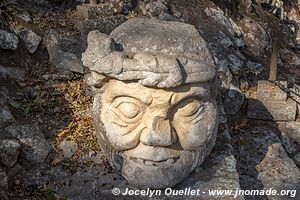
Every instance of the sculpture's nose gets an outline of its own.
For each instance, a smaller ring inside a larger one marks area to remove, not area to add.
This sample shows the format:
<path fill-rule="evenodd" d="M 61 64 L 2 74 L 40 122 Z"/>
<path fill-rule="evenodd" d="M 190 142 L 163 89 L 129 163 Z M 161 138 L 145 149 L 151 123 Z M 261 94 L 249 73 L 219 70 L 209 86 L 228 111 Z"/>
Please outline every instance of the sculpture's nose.
<path fill-rule="evenodd" d="M 171 126 L 169 119 L 168 119 L 164 117 L 155 117 L 152 122 L 152 126 L 147 128 L 147 130 L 143 131 L 140 138 L 141 142 L 146 145 L 155 146 L 169 146 L 176 142 L 177 138 L 175 131 Z"/>

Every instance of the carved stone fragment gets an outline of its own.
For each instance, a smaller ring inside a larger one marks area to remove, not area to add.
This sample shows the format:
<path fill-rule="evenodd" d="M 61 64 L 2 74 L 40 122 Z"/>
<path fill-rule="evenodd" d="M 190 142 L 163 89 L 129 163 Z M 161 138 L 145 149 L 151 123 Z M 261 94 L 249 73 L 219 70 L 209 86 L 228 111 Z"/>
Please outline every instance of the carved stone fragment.
<path fill-rule="evenodd" d="M 218 111 L 212 86 L 215 75 L 215 66 L 204 41 L 193 26 L 177 22 L 165 22 L 149 19 L 137 19 L 130 20 L 116 28 L 109 36 L 96 31 L 90 32 L 88 36 L 88 47 L 82 58 L 83 64 L 89 68 L 92 73 L 88 78 L 91 85 L 96 88 L 101 88 L 94 98 L 93 114 L 98 140 L 103 151 L 107 156 L 114 168 L 122 170 L 122 174 L 132 186 L 143 188 L 162 188 L 171 187 L 177 184 L 187 177 L 197 166 L 201 165 L 205 158 L 210 152 L 215 142 L 218 124 Z"/>

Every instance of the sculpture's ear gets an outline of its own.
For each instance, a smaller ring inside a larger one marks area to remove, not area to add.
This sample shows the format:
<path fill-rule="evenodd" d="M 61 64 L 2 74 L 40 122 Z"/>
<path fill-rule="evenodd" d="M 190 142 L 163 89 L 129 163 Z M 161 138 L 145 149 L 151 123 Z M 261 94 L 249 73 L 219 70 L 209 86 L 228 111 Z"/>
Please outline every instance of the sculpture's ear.
<path fill-rule="evenodd" d="M 89 32 L 87 39 L 88 46 L 86 50 L 82 55 L 82 59 L 83 65 L 89 68 L 90 68 L 100 59 L 111 53 L 115 48 L 115 43 L 113 39 L 108 35 L 100 32 L 98 30 L 94 30 L 94 31 Z"/>

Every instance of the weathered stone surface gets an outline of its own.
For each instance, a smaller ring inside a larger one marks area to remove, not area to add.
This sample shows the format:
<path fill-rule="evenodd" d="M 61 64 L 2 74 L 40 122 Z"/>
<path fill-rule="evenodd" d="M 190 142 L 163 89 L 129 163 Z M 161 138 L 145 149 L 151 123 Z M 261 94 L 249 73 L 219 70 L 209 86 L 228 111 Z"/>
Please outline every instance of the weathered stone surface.
<path fill-rule="evenodd" d="M 284 125 L 286 125 L 286 133 L 287 137 L 291 138 L 294 141 L 300 145 L 300 122 L 288 122 Z"/>
<path fill-rule="evenodd" d="M 259 63 L 254 62 L 250 61 L 247 61 L 245 64 L 245 66 L 255 74 L 257 75 L 261 73 L 264 69 L 264 67 Z"/>
<path fill-rule="evenodd" d="M 95 20 L 79 20 L 75 22 L 75 23 L 77 27 L 80 31 L 83 36 L 86 37 L 86 36 L 89 32 L 93 30 L 97 30 L 104 33 L 109 34 L 118 26 L 123 23 L 127 20 L 125 16 L 121 15 L 116 15 L 118 16 L 108 17 L 104 18 Z"/>
<path fill-rule="evenodd" d="M 255 57 L 260 56 L 266 57 L 266 51 L 268 46 L 270 46 L 270 42 L 269 37 L 263 26 L 261 24 L 254 20 L 245 16 L 244 15 L 243 19 L 239 20 L 239 25 L 244 28 L 242 30 L 243 37 L 243 41 L 248 51 L 251 55 Z"/>
<path fill-rule="evenodd" d="M 267 196 L 271 200 L 275 200 L 290 199 L 290 197 L 297 199 L 300 197 L 300 194 L 298 194 L 294 191 L 299 191 L 300 187 L 300 173 L 299 169 L 293 161 L 293 160 L 289 158 L 284 149 L 279 143 L 277 143 L 270 145 L 267 153 L 265 158 L 256 168 L 258 172 L 258 177 L 261 181 L 264 186 L 265 190 L 272 188 L 280 192 L 283 190 L 290 190 L 288 191 L 295 190 L 288 195 L 281 195 Z"/>
<path fill-rule="evenodd" d="M 0 30 L 0 48 L 5 49 L 16 50 L 18 46 L 18 41 L 19 43 L 17 36 L 16 36 L 13 34 L 4 30 Z"/>
<path fill-rule="evenodd" d="M 230 68 L 233 74 L 238 74 L 240 70 L 244 63 L 244 61 L 236 55 L 234 54 L 231 54 L 227 55 L 227 56 L 230 62 L 229 64 L 229 68 Z"/>
<path fill-rule="evenodd" d="M 52 30 L 51 29 L 45 37 L 45 42 L 47 50 L 49 54 L 49 59 L 52 65 L 54 65 L 58 71 L 63 72 L 61 73 L 74 72 L 83 74 L 84 72 L 84 66 L 83 66 L 81 61 L 75 54 L 65 50 L 63 46 L 69 46 L 68 42 L 66 42 L 67 38 L 62 38 L 56 31 Z"/>
<path fill-rule="evenodd" d="M 94 82 L 98 84 L 98 90 L 102 87 L 103 76 L 107 77 L 102 92 L 97 93 L 94 100 L 93 113 L 97 135 L 102 150 L 107 156 L 114 169 L 122 170 L 122 174 L 133 187 L 159 189 L 174 186 L 186 178 L 196 167 L 200 166 L 214 145 L 218 127 L 218 109 L 211 88 L 216 69 L 211 55 L 204 41 L 193 26 L 176 22 L 168 22 L 141 18 L 137 18 L 128 21 L 118 27 L 108 36 L 93 30 L 88 37 L 88 48 L 83 55 L 82 61 L 92 72 L 100 75 L 98 76 L 91 74 L 88 79 L 97 78 Z"/>
<path fill-rule="evenodd" d="M 299 168 L 300 166 L 300 153 L 297 153 L 293 158 L 293 159 L 296 164 L 296 166 L 297 164 Z"/>
<path fill-rule="evenodd" d="M 70 71 L 82 74 L 84 73 L 83 69 L 84 69 L 82 64 L 79 58 L 75 55 L 71 53 L 63 51 L 59 49 L 53 49 L 47 52 L 51 53 L 50 54 L 50 62 L 56 67 L 58 71 L 65 72 Z"/>
<path fill-rule="evenodd" d="M 231 35 L 232 36 L 240 36 L 242 32 L 241 31 L 239 27 L 237 25 L 231 18 L 225 17 L 225 15 L 222 9 L 218 8 L 219 9 L 211 8 L 206 8 L 204 11 L 206 15 L 214 19 L 215 21 L 224 26 Z"/>
<path fill-rule="evenodd" d="M 103 163 L 99 166 L 92 166 L 77 170 L 76 173 L 71 173 L 61 167 L 55 167 L 50 169 L 43 173 L 43 176 L 36 176 L 41 173 L 38 171 L 29 172 L 26 179 L 31 180 L 31 184 L 35 184 L 42 185 L 46 183 L 48 188 L 53 191 L 59 196 L 65 197 L 68 199 L 74 199 L 83 200 L 88 199 L 95 200 L 100 198 L 111 199 L 135 199 L 148 198 L 151 196 L 145 196 L 139 195 L 135 196 L 121 195 L 115 196 L 111 193 L 113 188 L 119 188 L 123 193 L 126 189 L 137 189 L 132 187 L 123 179 L 119 173 L 108 173 L 102 168 L 104 164 Z M 164 195 L 164 191 L 163 189 L 161 195 L 152 195 L 153 199 L 161 200 L 186 199 L 213 200 L 217 199 L 228 200 L 234 199 L 243 200 L 243 196 L 237 196 L 235 199 L 233 195 L 208 195 L 208 190 L 218 189 L 231 190 L 236 191 L 237 189 L 241 189 L 239 183 L 239 176 L 236 168 L 237 162 L 235 158 L 231 153 L 232 147 L 221 140 L 217 141 L 217 148 L 214 149 L 210 157 L 208 157 L 203 165 L 191 173 L 190 177 L 175 187 L 173 188 L 176 190 L 184 190 L 188 188 L 196 190 L 200 188 L 201 192 L 197 195 L 186 195 L 182 196 L 170 195 L 168 196 Z M 62 183 L 58 186 L 56 183 Z"/>
<path fill-rule="evenodd" d="M 20 149 L 21 145 L 17 142 L 13 140 L 4 140 L 0 141 L 0 163 L 8 167 L 12 167 L 17 161 L 18 157 L 20 153 Z"/>
<path fill-rule="evenodd" d="M 296 7 L 292 7 L 289 11 L 288 13 L 287 11 L 287 15 L 289 19 L 289 20 L 293 20 L 299 27 L 300 23 L 300 18 L 299 9 L 298 11 Z M 298 31 L 297 30 L 296 40 L 299 44 L 300 42 L 300 32 Z"/>
<path fill-rule="evenodd" d="M 226 59 L 222 59 L 224 60 L 221 60 L 217 62 L 218 68 L 218 77 L 221 79 L 224 84 L 224 85 L 228 85 L 232 80 L 233 79 L 233 75 L 231 73 L 229 69 L 229 64 L 227 60 Z"/>
<path fill-rule="evenodd" d="M 37 49 L 40 42 L 41 42 L 42 38 L 34 32 L 31 30 L 26 29 L 22 30 L 18 33 L 19 37 L 23 40 L 27 49 L 30 53 L 34 53 Z"/>
<path fill-rule="evenodd" d="M 229 84 L 229 87 L 226 87 L 225 92 L 224 90 L 225 96 L 223 100 L 224 107 L 226 114 L 235 115 L 240 109 L 243 104 L 244 104 L 245 98 L 243 94 L 240 90 L 240 89 L 233 85 L 234 84 Z"/>
<path fill-rule="evenodd" d="M 259 82 L 258 80 L 257 93 L 257 99 L 264 102 L 265 100 L 268 101 L 286 101 L 287 99 L 287 93 L 281 89 L 273 83 L 269 81 L 261 80 Z M 285 87 L 287 87 L 287 82 L 285 81 L 278 82 Z"/>
<path fill-rule="evenodd" d="M 190 177 L 181 183 L 176 189 L 187 188 L 196 189 L 200 189 L 200 195 L 189 196 L 188 199 L 195 199 L 204 200 L 208 199 L 211 200 L 218 199 L 229 200 L 234 199 L 243 200 L 244 197 L 240 195 L 235 195 L 235 192 L 241 188 L 239 182 L 239 175 L 237 169 L 237 162 L 235 158 L 232 154 L 232 146 L 229 144 L 224 142 L 223 139 L 225 139 L 224 136 L 218 136 L 215 148 L 212 152 L 210 157 L 206 159 L 204 163 L 199 170 L 192 173 Z M 210 190 L 231 190 L 234 192 L 230 195 L 209 195 L 208 192 Z"/>
<path fill-rule="evenodd" d="M 158 16 L 164 13 L 167 13 L 168 9 L 166 1 L 162 0 L 154 1 L 156 0 L 152 0 L 148 1 L 143 1 L 139 2 L 139 8 L 143 14 L 149 16 L 149 17 L 153 17 Z"/>
<path fill-rule="evenodd" d="M 77 9 L 76 7 L 78 17 L 82 18 L 91 19 L 89 20 L 98 19 L 104 17 L 108 17 L 113 15 L 115 13 L 115 9 L 113 4 L 111 3 L 101 3 L 99 4 L 94 5 L 92 4 L 85 4 L 77 6 Z"/>
<path fill-rule="evenodd" d="M 249 99 L 247 114 L 249 118 L 263 119 L 281 121 L 294 121 L 296 117 L 297 111 L 297 105 L 296 101 L 292 98 L 288 98 L 287 93 L 281 88 L 287 88 L 287 81 L 281 81 L 278 83 L 280 87 L 274 83 L 269 81 L 261 80 L 258 83 L 256 97 L 257 99 Z"/>
<path fill-rule="evenodd" d="M 294 100 L 297 104 L 297 113 L 299 116 L 300 112 L 300 86 L 295 84 L 294 84 L 292 88 L 289 89 L 292 91 L 294 91 L 290 93 L 290 98 Z"/>
<path fill-rule="evenodd" d="M 201 164 L 212 148 L 216 134 L 217 125 L 217 109 L 213 100 L 207 101 L 204 104 L 206 108 L 205 111 L 200 108 L 200 102 L 196 101 L 181 102 L 179 100 L 196 93 L 203 94 L 200 90 L 205 90 L 205 86 L 200 83 L 191 86 L 187 85 L 180 86 L 168 91 L 161 90 L 153 88 L 147 88 L 137 83 L 126 83 L 115 80 L 110 80 L 104 93 L 102 102 L 99 93 L 95 98 L 94 111 L 94 118 L 100 141 L 104 152 L 110 153 L 109 148 L 123 152 L 122 174 L 134 186 L 140 187 L 163 188 L 175 185 L 186 177 L 196 166 Z M 167 111 L 171 105 L 187 105 L 182 108 L 174 108 L 173 120 L 172 124 L 168 118 L 164 119 L 159 116 L 165 116 Z M 177 144 L 178 140 L 183 148 L 183 150 L 171 149 L 167 147 Z M 195 124 L 191 124 L 191 118 L 182 117 L 190 114 L 199 120 Z M 131 126 L 127 128 L 124 127 L 125 123 L 129 123 L 140 124 L 136 128 Z M 151 106 L 147 106 L 142 103 L 142 99 L 145 101 L 152 101 Z M 143 95 L 133 95 L 137 92 L 143 90 Z M 157 110 L 151 114 L 145 110 Z M 174 103 L 169 104 L 171 95 Z M 115 166 L 121 165 L 117 160 Z M 141 135 L 133 136 L 140 131 Z M 117 110 L 112 108 L 117 105 Z M 192 159 L 195 155 L 198 159 Z M 147 97 L 150 93 L 152 97 Z M 195 114 L 202 111 L 204 113 Z M 189 109 L 194 110 L 191 113 Z M 122 119 L 127 121 L 119 121 Z M 149 131 L 141 131 L 144 129 Z M 125 132 L 129 133 L 124 135 Z"/>
<path fill-rule="evenodd" d="M 247 116 L 248 118 L 257 119 L 267 120 L 284 121 L 294 121 L 296 117 L 296 113 L 297 107 L 296 102 L 290 99 L 286 101 L 278 101 L 270 99 L 271 100 L 265 101 L 261 101 L 257 99 L 249 99 L 247 109 Z"/>
<path fill-rule="evenodd" d="M 19 141 L 22 145 L 21 153 L 21 157 L 22 157 L 29 161 L 36 163 L 40 163 L 44 162 L 44 161 L 51 149 L 50 145 L 45 138 L 44 134 L 41 131 L 37 126 L 19 125 L 12 125 L 4 129 L 4 131 L 5 131 L 11 136 L 19 140 Z"/>
<path fill-rule="evenodd" d="M 110 35 L 116 42 L 116 43 L 121 45 L 126 55 L 134 55 L 141 52 L 145 53 L 149 53 L 153 55 L 165 54 L 172 56 L 182 56 L 193 59 L 206 60 L 207 64 L 212 64 L 212 57 L 208 49 L 205 45 L 206 44 L 205 40 L 201 37 L 195 27 L 189 24 L 178 22 L 173 22 L 161 21 L 153 19 L 153 20 L 145 18 L 133 18 L 120 26 L 113 31 Z"/>
<path fill-rule="evenodd" d="M 204 82 L 212 79 L 215 75 L 215 67 L 209 51 L 205 46 L 205 41 L 199 35 L 196 29 L 192 26 L 187 24 L 176 22 L 166 22 L 140 18 L 136 18 L 128 21 L 117 28 L 111 33 L 110 37 L 116 41 L 116 48 L 121 47 L 123 51 L 122 52 L 111 49 L 111 41 L 95 31 L 91 32 L 88 37 L 88 48 L 84 54 L 82 60 L 85 66 L 89 67 L 92 71 L 125 81 L 128 80 L 137 80 L 142 84 L 146 86 L 153 86 L 161 88 L 168 88 L 177 86 L 183 84 L 197 82 Z M 99 47 L 95 49 L 95 41 L 104 38 L 106 42 L 100 45 L 106 51 L 99 52 Z M 100 53 L 94 54 L 94 50 Z M 143 46 L 149 44 L 146 48 Z M 179 41 L 178 37 L 182 38 Z"/>
<path fill-rule="evenodd" d="M 4 127 L 5 124 L 9 123 L 14 121 L 14 117 L 12 115 L 10 111 L 6 106 L 1 104 L 1 101 L 0 103 L 0 128 Z"/>
<path fill-rule="evenodd" d="M 65 158 L 69 158 L 73 156 L 74 153 L 78 150 L 78 146 L 76 142 L 72 141 L 63 140 L 59 145 L 58 147 L 61 151 L 62 149 L 63 154 Z"/>

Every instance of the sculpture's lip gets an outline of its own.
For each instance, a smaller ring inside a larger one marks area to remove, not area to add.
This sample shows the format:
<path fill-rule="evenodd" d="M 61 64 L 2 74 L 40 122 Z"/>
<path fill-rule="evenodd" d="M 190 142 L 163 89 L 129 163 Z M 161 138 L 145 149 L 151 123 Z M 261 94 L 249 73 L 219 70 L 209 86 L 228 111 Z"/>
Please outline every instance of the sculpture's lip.
<path fill-rule="evenodd" d="M 138 164 L 142 164 L 148 166 L 159 166 L 157 167 L 161 166 L 173 164 L 177 162 L 180 158 L 180 156 L 176 156 L 169 158 L 168 158 L 161 160 L 158 161 L 146 159 L 140 158 L 130 156 L 126 157 L 128 158 L 132 161 Z"/>

